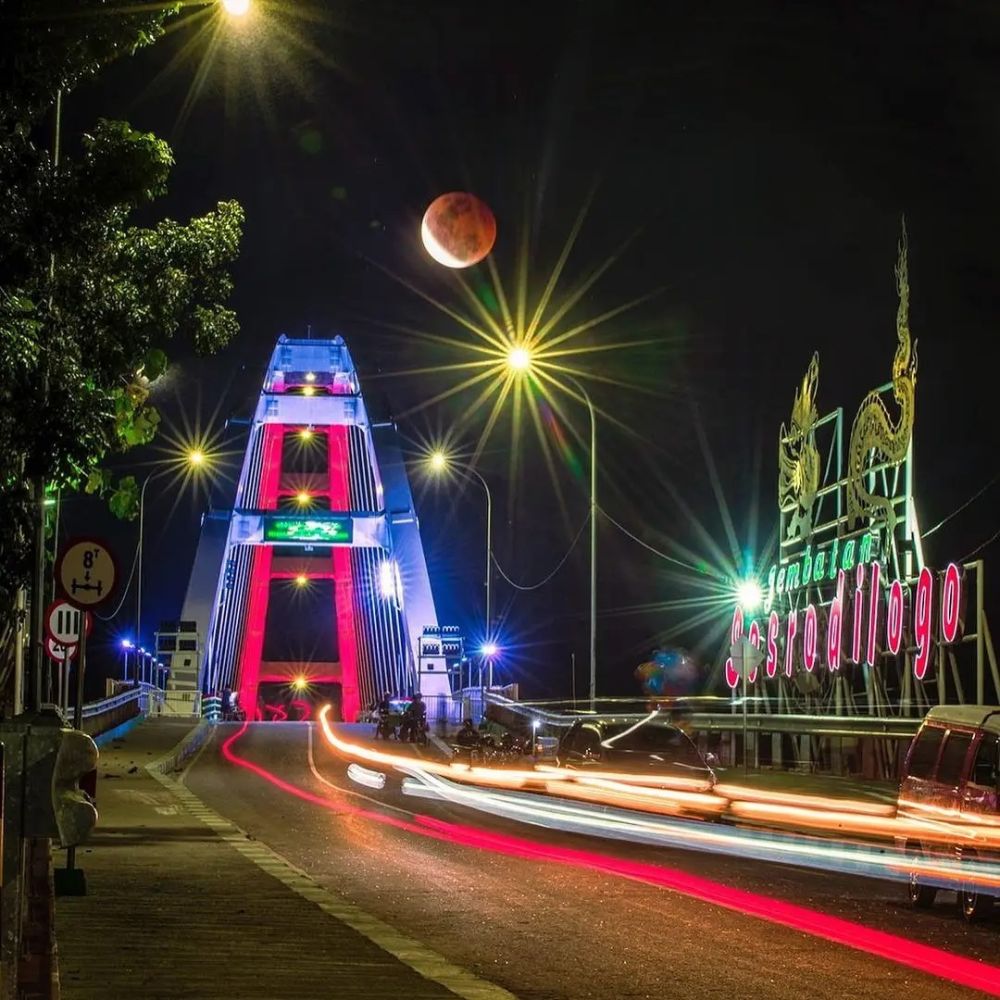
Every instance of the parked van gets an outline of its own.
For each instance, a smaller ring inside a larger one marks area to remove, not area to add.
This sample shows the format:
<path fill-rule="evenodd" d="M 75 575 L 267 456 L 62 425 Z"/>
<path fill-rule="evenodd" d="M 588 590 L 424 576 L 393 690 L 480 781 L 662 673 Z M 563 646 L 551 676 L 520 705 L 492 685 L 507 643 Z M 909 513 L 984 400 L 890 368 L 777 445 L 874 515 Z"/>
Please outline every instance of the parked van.
<path fill-rule="evenodd" d="M 938 706 L 929 711 L 907 753 L 900 785 L 898 811 L 900 817 L 935 820 L 957 825 L 995 821 L 1000 833 L 1000 707 L 980 706 Z M 963 915 L 969 922 L 986 916 L 993 907 L 994 898 L 972 887 L 957 894 Z M 932 905 L 938 891 L 936 887 L 921 883 L 913 872 L 908 887 L 910 903 L 919 908 Z M 904 845 L 907 851 L 918 854 L 926 850 L 941 850 L 941 845 L 927 845 L 909 840 Z M 951 848 L 959 859 L 975 856 L 976 852 L 956 842 Z M 999 852 L 990 859 L 1000 858 Z"/>

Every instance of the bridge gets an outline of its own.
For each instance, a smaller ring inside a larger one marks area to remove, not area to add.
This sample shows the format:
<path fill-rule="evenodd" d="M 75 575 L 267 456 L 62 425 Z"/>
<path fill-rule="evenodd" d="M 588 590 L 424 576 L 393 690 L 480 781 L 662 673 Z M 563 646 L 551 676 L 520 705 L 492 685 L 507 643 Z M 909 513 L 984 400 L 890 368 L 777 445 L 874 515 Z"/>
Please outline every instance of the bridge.
<path fill-rule="evenodd" d="M 206 519 L 181 616 L 205 629 L 204 656 L 189 683 L 204 692 L 235 691 L 251 719 L 307 718 L 317 701 L 331 701 L 342 718 L 350 720 L 385 691 L 441 696 L 451 694 L 445 655 L 420 656 L 422 636 L 435 632 L 438 622 L 408 476 L 395 424 L 370 420 L 352 355 L 343 339 L 295 339 L 282 335 L 273 350 L 250 426 L 233 509 Z"/>

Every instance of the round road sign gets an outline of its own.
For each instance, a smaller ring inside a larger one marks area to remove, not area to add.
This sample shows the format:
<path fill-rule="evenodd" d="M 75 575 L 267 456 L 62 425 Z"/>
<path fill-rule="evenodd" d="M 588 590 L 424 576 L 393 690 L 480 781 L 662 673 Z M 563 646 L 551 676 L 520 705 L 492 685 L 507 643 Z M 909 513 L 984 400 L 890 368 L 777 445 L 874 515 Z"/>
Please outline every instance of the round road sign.
<path fill-rule="evenodd" d="M 79 607 L 90 607 L 100 605 L 111 598 L 117 577 L 116 563 L 108 547 L 98 540 L 83 538 L 71 542 L 60 556 L 57 574 L 64 593 L 70 602 Z"/>
<path fill-rule="evenodd" d="M 82 610 L 65 600 L 58 600 L 50 604 L 46 611 L 45 621 L 47 636 L 60 645 L 73 645 L 78 641 L 81 615 L 84 616 L 84 627 L 88 636 L 92 625 L 92 619 L 90 613 Z"/>
<path fill-rule="evenodd" d="M 56 662 L 60 663 L 74 658 L 76 653 L 76 645 L 65 645 L 57 642 L 50 637 L 47 637 L 45 643 L 46 652 L 49 658 Z"/>

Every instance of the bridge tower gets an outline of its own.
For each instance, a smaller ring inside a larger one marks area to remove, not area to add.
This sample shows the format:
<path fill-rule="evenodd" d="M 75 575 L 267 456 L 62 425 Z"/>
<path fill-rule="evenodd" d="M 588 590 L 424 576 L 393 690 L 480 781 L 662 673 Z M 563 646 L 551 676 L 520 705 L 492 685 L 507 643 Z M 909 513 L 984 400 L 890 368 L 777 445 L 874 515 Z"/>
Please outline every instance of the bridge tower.
<path fill-rule="evenodd" d="M 233 510 L 205 520 L 182 617 L 208 623 L 200 681 L 202 691 L 235 690 L 250 718 L 307 718 L 311 701 L 333 699 L 346 721 L 385 691 L 447 695 L 451 691 L 446 671 L 417 671 L 416 649 L 424 628 L 438 623 L 409 482 L 394 424 L 370 422 L 355 367 L 343 339 L 292 339 L 282 334 L 274 349 L 250 428 Z"/>

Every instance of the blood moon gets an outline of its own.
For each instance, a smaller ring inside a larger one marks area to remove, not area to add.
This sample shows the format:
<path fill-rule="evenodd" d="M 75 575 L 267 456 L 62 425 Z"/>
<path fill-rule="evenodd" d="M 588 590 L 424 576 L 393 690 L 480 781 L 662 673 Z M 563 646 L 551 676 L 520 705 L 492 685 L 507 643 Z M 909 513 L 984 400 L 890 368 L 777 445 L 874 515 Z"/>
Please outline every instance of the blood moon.
<path fill-rule="evenodd" d="M 452 192 L 441 195 L 432 202 L 423 216 L 421 234 L 424 247 L 433 259 L 444 266 L 457 269 L 469 267 L 483 260 L 490 253 L 496 238 L 496 221 L 490 208 L 476 196 L 465 192 Z"/>

